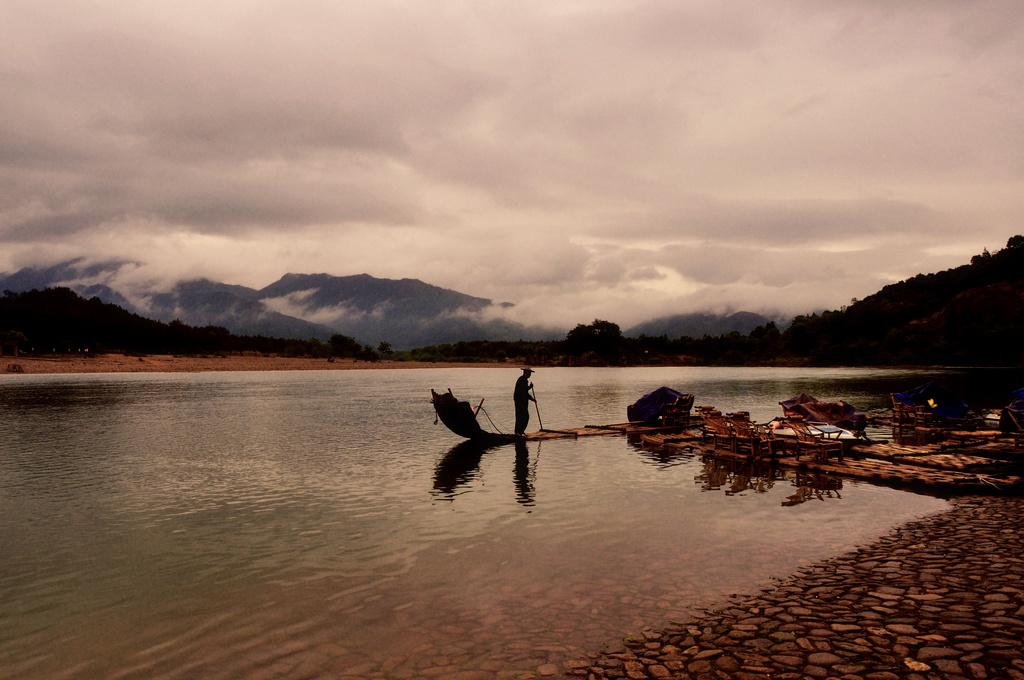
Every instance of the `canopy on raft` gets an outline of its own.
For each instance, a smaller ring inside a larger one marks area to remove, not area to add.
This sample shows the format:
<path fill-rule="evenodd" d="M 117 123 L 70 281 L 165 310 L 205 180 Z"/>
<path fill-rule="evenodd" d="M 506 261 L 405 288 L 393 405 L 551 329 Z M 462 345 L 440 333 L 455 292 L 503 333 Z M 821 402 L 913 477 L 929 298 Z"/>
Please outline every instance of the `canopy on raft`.
<path fill-rule="evenodd" d="M 806 393 L 802 393 L 786 401 L 779 402 L 783 409 L 784 415 L 799 415 L 809 422 L 825 423 L 846 429 L 857 431 L 863 430 L 868 422 L 865 414 L 857 412 L 854 406 L 844 401 L 832 402 L 820 401 Z"/>
<path fill-rule="evenodd" d="M 922 406 L 927 408 L 933 416 L 944 418 L 961 419 L 965 417 L 968 409 L 967 404 L 944 387 L 938 383 L 930 382 L 906 392 L 892 394 L 893 400 L 910 407 Z"/>
<path fill-rule="evenodd" d="M 668 387 L 663 386 L 642 396 L 633 404 L 627 406 L 627 419 L 633 423 L 639 423 L 653 421 L 658 418 L 666 407 L 675 407 L 684 411 L 689 411 L 692 407 L 695 397 L 691 394 L 684 394 Z"/>
<path fill-rule="evenodd" d="M 449 389 L 447 393 L 440 393 L 432 390 L 432 400 L 437 416 L 449 430 L 458 435 L 473 440 L 478 440 L 492 435 L 482 429 L 478 423 L 476 411 L 469 402 L 458 400 Z"/>

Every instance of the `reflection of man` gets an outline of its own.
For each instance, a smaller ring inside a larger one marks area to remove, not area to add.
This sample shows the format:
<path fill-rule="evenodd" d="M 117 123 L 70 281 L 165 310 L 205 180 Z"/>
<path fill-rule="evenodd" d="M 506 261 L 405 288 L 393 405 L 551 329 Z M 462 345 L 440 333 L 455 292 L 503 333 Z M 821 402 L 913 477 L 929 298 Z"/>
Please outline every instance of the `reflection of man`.
<path fill-rule="evenodd" d="M 515 443 L 515 456 L 514 479 L 517 502 L 525 506 L 534 506 L 534 491 L 531 478 L 529 453 L 526 441 L 518 439 Z"/>
<path fill-rule="evenodd" d="M 535 400 L 531 393 L 533 386 L 529 381 L 530 377 L 533 372 L 531 368 L 522 368 L 523 375 L 517 380 L 514 391 L 514 399 L 516 419 L 515 424 L 515 434 L 524 434 L 529 420 L 529 402 Z"/>

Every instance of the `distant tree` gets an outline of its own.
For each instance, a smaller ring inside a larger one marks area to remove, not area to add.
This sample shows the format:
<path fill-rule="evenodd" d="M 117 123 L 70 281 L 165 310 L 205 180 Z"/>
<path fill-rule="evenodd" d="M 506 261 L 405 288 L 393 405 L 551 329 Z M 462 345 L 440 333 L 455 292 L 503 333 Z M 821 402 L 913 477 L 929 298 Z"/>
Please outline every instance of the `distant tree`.
<path fill-rule="evenodd" d="M 378 354 L 382 357 L 388 357 L 392 355 L 393 351 L 392 347 L 390 343 L 386 341 L 381 341 L 378 346 L 377 350 Z"/>
<path fill-rule="evenodd" d="M 596 319 L 592 324 L 586 325 L 580 324 L 568 333 L 564 342 L 565 353 L 574 356 L 580 356 L 590 353 L 595 354 L 608 363 L 616 363 L 620 361 L 625 344 L 619 326 L 612 322 Z"/>
<path fill-rule="evenodd" d="M 354 339 L 348 336 L 336 334 L 331 336 L 329 341 L 330 345 L 330 352 L 331 356 L 343 358 L 356 358 L 360 356 L 363 350 L 360 344 Z"/>
<path fill-rule="evenodd" d="M 971 262 L 972 265 L 978 265 L 991 258 L 991 255 L 985 247 L 980 255 L 976 255 L 972 257 Z"/>

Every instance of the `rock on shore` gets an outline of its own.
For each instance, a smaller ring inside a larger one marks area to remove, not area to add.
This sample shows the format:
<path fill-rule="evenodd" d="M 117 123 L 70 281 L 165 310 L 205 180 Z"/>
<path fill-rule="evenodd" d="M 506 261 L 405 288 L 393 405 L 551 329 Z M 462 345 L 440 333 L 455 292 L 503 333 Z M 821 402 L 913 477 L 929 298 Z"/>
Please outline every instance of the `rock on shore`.
<path fill-rule="evenodd" d="M 1024 498 L 985 497 L 956 499 L 949 511 L 902 526 L 884 538 L 848 554 L 812 565 L 758 595 L 735 597 L 719 608 L 698 613 L 690 620 L 629 637 L 618 648 L 566 663 L 561 677 L 652 679 L 672 678 L 780 680 L 839 678 L 877 680 L 907 680 L 1024 678 Z"/>

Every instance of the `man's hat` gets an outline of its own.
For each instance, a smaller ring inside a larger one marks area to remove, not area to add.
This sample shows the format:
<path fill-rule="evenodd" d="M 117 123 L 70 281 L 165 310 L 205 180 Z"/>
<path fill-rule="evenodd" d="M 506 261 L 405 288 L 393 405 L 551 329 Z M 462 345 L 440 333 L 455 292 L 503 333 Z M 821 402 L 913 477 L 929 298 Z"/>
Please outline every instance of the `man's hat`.
<path fill-rule="evenodd" d="M 531 368 L 527 367 L 523 367 L 522 370 L 525 373 L 531 373 L 536 372 Z"/>

